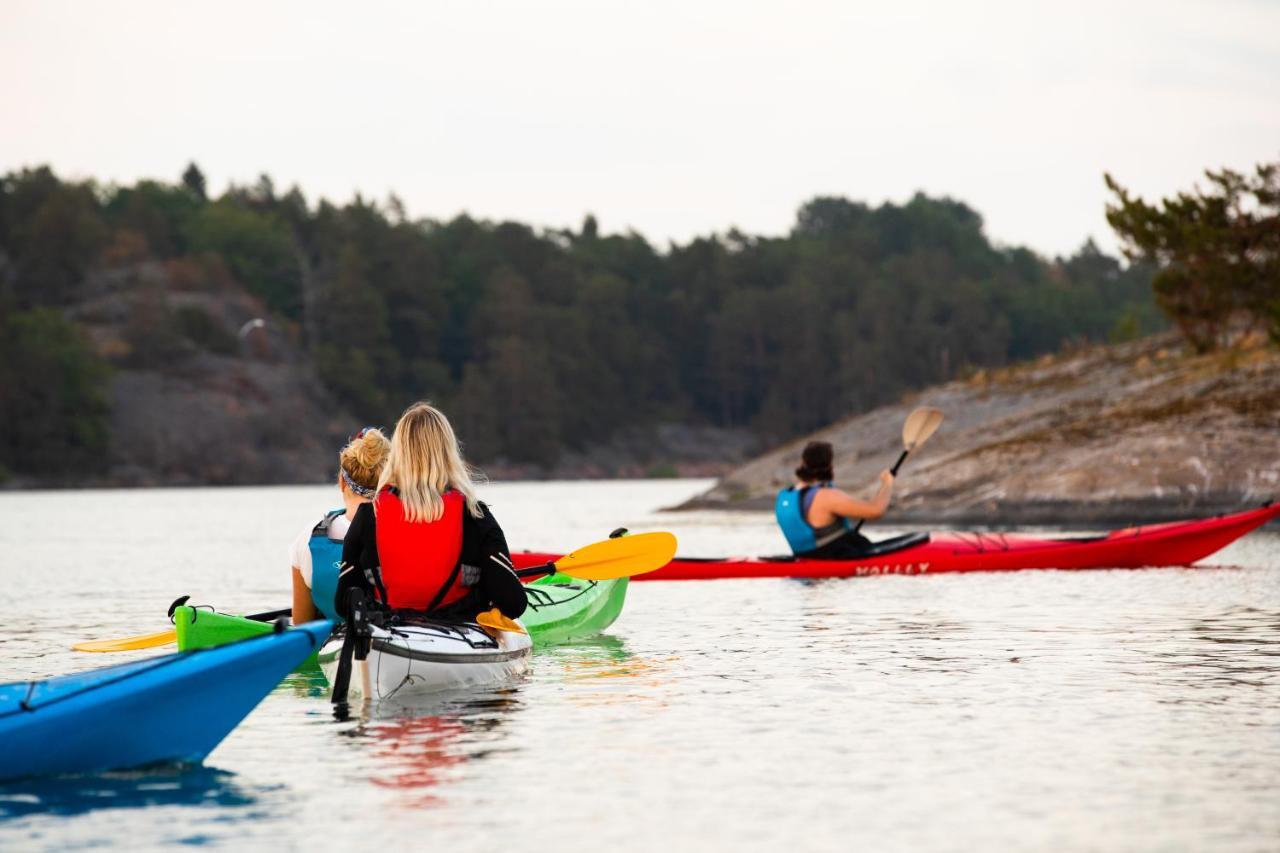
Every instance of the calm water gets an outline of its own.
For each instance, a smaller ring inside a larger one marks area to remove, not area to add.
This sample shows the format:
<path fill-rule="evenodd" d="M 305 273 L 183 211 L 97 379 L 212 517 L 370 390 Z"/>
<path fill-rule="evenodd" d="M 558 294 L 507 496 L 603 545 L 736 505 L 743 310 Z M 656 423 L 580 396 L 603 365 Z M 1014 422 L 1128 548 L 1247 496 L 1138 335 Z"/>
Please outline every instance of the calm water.
<path fill-rule="evenodd" d="M 295 678 L 278 689 L 198 768 L 0 786 L 0 849 L 143 848 L 179 843 L 278 849 L 369 848 L 381 841 L 457 850 L 527 850 L 763 849 L 1280 850 L 1280 535 L 1257 533 L 1211 559 L 1216 569 L 871 578 L 810 584 L 779 580 L 635 584 L 619 623 L 593 643 L 538 653 L 528 678 L 500 690 L 424 702 L 410 714 L 342 724 L 332 719 L 320 686 Z M 71 653 L 69 642 L 160 630 L 169 601 L 182 593 L 224 609 L 256 611 L 288 606 L 286 543 L 334 501 L 332 490 L 318 487 L 1 495 L 0 682 L 55 674 L 126 658 Z M 784 545 L 764 515 L 654 512 L 704 487 L 700 481 L 493 485 L 484 490 L 515 547 L 563 549 L 603 538 L 615 526 L 673 529 L 688 554 L 778 552 Z"/>

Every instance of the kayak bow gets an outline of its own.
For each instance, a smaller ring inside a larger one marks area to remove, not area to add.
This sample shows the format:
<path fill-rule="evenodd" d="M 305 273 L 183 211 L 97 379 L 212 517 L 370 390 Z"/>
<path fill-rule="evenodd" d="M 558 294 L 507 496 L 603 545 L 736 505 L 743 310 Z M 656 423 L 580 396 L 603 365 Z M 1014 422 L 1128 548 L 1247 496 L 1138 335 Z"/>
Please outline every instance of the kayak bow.
<path fill-rule="evenodd" d="M 37 681 L 0 684 L 0 780 L 40 775 L 93 772 L 129 768 L 158 762 L 201 762 L 278 683 L 295 666 L 324 642 L 333 627 L 329 621 L 318 621 L 267 636 L 204 651 L 172 654 Z"/>

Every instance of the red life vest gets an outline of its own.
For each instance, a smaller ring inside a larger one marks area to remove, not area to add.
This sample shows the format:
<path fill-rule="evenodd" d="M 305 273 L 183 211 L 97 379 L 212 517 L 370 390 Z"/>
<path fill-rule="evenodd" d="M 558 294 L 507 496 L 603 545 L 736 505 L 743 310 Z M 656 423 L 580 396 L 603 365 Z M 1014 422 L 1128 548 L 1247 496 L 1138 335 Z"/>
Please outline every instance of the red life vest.
<path fill-rule="evenodd" d="M 465 501 L 461 493 L 450 490 L 443 495 L 444 511 L 438 520 L 411 522 L 406 520 L 403 505 L 397 494 L 385 488 L 375 499 L 376 521 L 376 539 L 382 577 L 388 597 L 387 603 L 391 608 L 424 609 L 430 606 L 450 579 L 461 554 Z M 467 589 L 455 578 L 435 606 L 439 608 L 455 602 L 467 594 Z"/>

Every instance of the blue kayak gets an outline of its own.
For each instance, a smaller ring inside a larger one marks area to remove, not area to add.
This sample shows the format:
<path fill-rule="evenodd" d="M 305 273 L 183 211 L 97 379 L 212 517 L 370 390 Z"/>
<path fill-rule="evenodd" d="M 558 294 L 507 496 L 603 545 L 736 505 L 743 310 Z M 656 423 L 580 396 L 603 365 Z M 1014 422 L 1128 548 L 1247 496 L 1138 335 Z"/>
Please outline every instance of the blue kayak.
<path fill-rule="evenodd" d="M 164 762 L 199 763 L 295 667 L 326 641 L 333 623 L 321 620 L 288 630 L 211 649 L 173 654 L 37 681 L 0 684 L 0 780 L 39 775 L 98 772 Z"/>

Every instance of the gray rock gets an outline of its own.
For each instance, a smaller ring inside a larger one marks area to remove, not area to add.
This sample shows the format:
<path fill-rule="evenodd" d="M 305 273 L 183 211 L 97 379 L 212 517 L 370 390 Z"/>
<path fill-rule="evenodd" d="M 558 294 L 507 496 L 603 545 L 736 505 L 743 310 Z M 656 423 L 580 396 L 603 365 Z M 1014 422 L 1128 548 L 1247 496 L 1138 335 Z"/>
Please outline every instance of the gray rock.
<path fill-rule="evenodd" d="M 940 431 L 903 467 L 886 523 L 911 523 L 1080 525 L 1148 522 L 1228 511 L 1280 497 L 1280 353 L 1257 340 L 1230 351 L 1198 356 L 1187 354 L 1174 336 L 1165 335 L 1127 344 L 1092 347 L 1001 370 L 985 372 L 913 395 L 903 402 L 848 419 L 784 445 L 727 473 L 714 487 L 681 507 L 760 508 L 770 506 L 777 489 L 792 481 L 802 446 L 809 440 L 827 440 L 835 445 L 837 484 L 854 493 L 870 493 L 878 471 L 890 465 L 901 448 L 901 424 L 913 407 L 932 404 L 948 416 Z"/>

